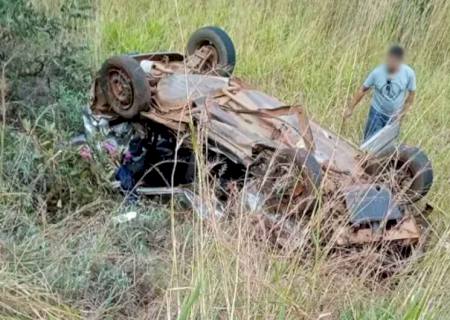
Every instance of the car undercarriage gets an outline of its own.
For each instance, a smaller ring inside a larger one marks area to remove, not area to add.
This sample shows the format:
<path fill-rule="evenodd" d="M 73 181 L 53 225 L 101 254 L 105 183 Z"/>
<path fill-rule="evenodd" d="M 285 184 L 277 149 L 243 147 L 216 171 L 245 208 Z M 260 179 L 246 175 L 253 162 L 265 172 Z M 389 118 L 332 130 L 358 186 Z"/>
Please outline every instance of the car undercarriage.
<path fill-rule="evenodd" d="M 359 148 L 311 120 L 303 106 L 287 104 L 258 90 L 232 74 L 236 60 L 234 45 L 228 35 L 221 29 L 207 26 L 196 31 L 189 41 L 186 54 L 168 52 L 118 56 L 106 60 L 92 85 L 90 109 L 85 112 L 85 125 L 90 133 L 102 131 L 105 136 L 121 141 L 126 147 L 120 158 L 116 177 L 123 193 L 140 195 L 183 194 L 204 218 L 212 215 L 223 216 L 223 211 L 219 207 L 238 193 L 251 214 L 263 215 L 273 226 L 281 219 L 295 220 L 312 214 L 320 207 L 329 207 L 329 214 L 342 222 L 332 233 L 338 247 L 377 242 L 397 242 L 409 246 L 418 242 L 423 232 L 417 218 L 430 210 L 422 199 L 431 188 L 433 177 L 430 161 L 420 149 L 403 145 L 395 145 L 395 139 L 379 139 L 373 142 L 377 148 L 365 147 Z M 217 196 L 219 205 L 212 211 L 203 204 L 202 194 L 193 186 L 204 178 Z"/>

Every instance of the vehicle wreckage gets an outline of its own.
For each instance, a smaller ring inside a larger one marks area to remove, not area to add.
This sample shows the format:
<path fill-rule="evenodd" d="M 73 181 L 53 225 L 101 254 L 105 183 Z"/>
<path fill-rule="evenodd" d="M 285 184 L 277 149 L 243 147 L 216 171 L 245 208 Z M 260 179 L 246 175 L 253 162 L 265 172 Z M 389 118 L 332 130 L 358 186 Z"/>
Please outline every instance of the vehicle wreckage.
<path fill-rule="evenodd" d="M 359 244 L 382 241 L 395 241 L 410 245 L 416 243 L 422 234 L 416 216 L 422 214 L 427 206 L 419 204 L 432 185 L 433 175 L 431 164 L 426 155 L 417 148 L 394 144 L 398 131 L 395 125 L 389 126 L 359 148 L 346 141 L 309 118 L 303 106 L 287 104 L 256 89 L 232 75 L 236 60 L 235 48 L 231 39 L 221 28 L 205 27 L 195 31 L 188 42 L 186 53 L 162 52 L 117 56 L 107 59 L 93 82 L 91 104 L 84 117 L 88 131 L 103 130 L 116 137 L 127 137 L 127 149 L 120 160 L 121 166 L 115 174 L 125 192 L 146 194 L 183 193 L 184 186 L 196 182 L 199 162 L 207 163 L 206 174 L 218 181 L 217 197 L 224 201 L 236 190 L 246 190 L 250 209 L 273 213 L 273 217 L 281 216 L 293 218 L 306 215 L 327 201 L 335 201 L 330 210 L 344 218 L 345 222 L 336 231 L 337 245 Z M 191 191 L 185 191 L 191 202 L 201 203 L 201 198 Z"/>

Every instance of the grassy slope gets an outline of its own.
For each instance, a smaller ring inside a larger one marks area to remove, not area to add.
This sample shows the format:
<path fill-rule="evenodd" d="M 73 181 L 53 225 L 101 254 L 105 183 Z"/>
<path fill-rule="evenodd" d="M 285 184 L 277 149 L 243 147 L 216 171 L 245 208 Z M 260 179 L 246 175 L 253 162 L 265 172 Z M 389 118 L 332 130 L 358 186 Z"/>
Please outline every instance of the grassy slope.
<path fill-rule="evenodd" d="M 219 308 L 224 308 L 229 316 L 238 314 L 244 317 L 271 318 L 287 314 L 292 317 L 296 315 L 292 300 L 313 316 L 324 310 L 347 310 L 349 317 L 377 319 L 382 316 L 376 310 L 387 309 L 399 318 L 446 318 L 438 310 L 443 306 L 445 285 L 449 285 L 448 254 L 445 240 L 449 232 L 449 203 L 448 194 L 450 162 L 449 132 L 450 78 L 450 4 L 446 1 L 285 1 L 167 1 L 137 0 L 125 5 L 120 1 L 101 1 L 98 7 L 97 24 L 97 61 L 116 53 L 173 49 L 182 51 L 190 33 L 202 25 L 218 25 L 227 30 L 235 41 L 238 53 L 237 75 L 245 78 L 264 90 L 289 102 L 300 102 L 306 105 L 312 116 L 354 142 L 359 142 L 369 101 L 364 102 L 351 122 L 343 127 L 339 116 L 345 102 L 361 83 L 369 70 L 379 63 L 388 45 L 396 41 L 407 47 L 408 61 L 417 71 L 418 83 L 418 97 L 414 109 L 403 126 L 403 137 L 407 143 L 422 146 L 433 160 L 437 179 L 430 198 L 435 207 L 433 231 L 441 238 L 434 238 L 433 246 L 421 262 L 413 266 L 411 275 L 399 277 L 399 287 L 382 295 L 360 287 L 359 279 L 348 278 L 342 283 L 337 279 L 320 279 L 320 263 L 311 268 L 296 267 L 276 257 L 252 257 L 262 265 L 253 269 L 244 262 L 250 263 L 243 252 L 236 252 L 241 243 L 231 242 L 230 246 L 236 245 L 233 251 L 224 251 L 223 243 L 208 248 L 208 258 L 204 260 L 194 253 L 193 262 L 201 276 L 194 272 L 186 283 L 193 287 L 201 284 L 203 289 L 195 304 L 194 313 L 209 318 Z M 222 254 L 231 258 L 221 258 Z"/>
<path fill-rule="evenodd" d="M 118 227 L 110 222 L 112 216 L 125 210 L 119 196 L 109 194 L 102 175 L 109 173 L 105 168 L 80 162 L 74 150 L 58 151 L 60 142 L 72 134 L 79 123 L 79 108 L 88 97 L 72 89 L 87 84 L 72 77 L 82 70 L 70 70 L 71 75 L 58 78 L 59 87 L 51 89 L 51 102 L 28 105 L 17 102 L 6 104 L 8 121 L 2 131 L 5 141 L 2 153 L 0 208 L 0 319 L 10 316 L 21 319 L 50 318 L 75 318 L 79 315 L 97 318 L 163 318 L 177 314 L 182 318 L 316 319 L 322 314 L 334 319 L 450 319 L 447 303 L 449 296 L 449 209 L 449 117 L 446 110 L 450 102 L 450 23 L 450 4 L 443 0 L 419 1 L 341 1 L 206 1 L 98 0 L 96 4 L 93 31 L 88 33 L 82 27 L 60 35 L 48 45 L 57 52 L 72 34 L 82 31 L 82 40 L 93 44 L 92 69 L 97 68 L 103 59 L 113 53 L 175 49 L 182 50 L 190 33 L 202 25 L 218 25 L 224 27 L 234 39 L 238 50 L 238 74 L 266 91 L 287 101 L 304 103 L 313 117 L 355 142 L 359 141 L 366 110 L 363 106 L 350 124 L 342 128 L 339 115 L 348 96 L 361 82 L 368 70 L 378 63 L 387 45 L 397 40 L 408 47 L 408 59 L 417 71 L 419 91 L 416 106 L 402 129 L 407 143 L 421 145 L 432 158 L 437 178 L 430 198 L 437 209 L 433 216 L 431 245 L 425 255 L 414 261 L 401 273 L 379 285 L 366 275 L 370 270 L 370 255 L 363 257 L 363 263 L 347 270 L 345 261 L 329 258 L 320 246 L 311 252 L 273 251 L 249 240 L 242 219 L 206 229 L 187 213 L 175 212 L 172 235 L 166 209 L 154 205 L 137 208 L 144 218 Z M 32 0 L 41 13 L 77 26 L 80 21 L 63 17 L 73 10 L 75 18 L 80 10 L 75 4 L 84 1 Z M 64 3 L 71 4 L 61 13 Z"/>

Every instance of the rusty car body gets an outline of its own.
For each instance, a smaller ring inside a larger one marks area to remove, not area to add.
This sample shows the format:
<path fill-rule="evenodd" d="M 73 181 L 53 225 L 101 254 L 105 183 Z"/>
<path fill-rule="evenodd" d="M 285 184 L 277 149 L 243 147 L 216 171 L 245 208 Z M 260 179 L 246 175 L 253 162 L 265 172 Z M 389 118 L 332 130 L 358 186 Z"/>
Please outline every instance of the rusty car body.
<path fill-rule="evenodd" d="M 417 203 L 430 189 L 432 181 L 431 163 L 419 149 L 402 146 L 382 155 L 358 148 L 309 118 L 304 107 L 283 102 L 256 89 L 232 75 L 236 57 L 234 47 L 228 35 L 220 28 L 206 27 L 195 31 L 189 42 L 186 54 L 167 52 L 112 57 L 104 63 L 92 86 L 91 116 L 98 120 L 106 118 L 109 124 L 125 122 L 139 124 L 141 134 L 149 141 L 148 152 L 157 158 L 152 160 L 154 166 L 185 154 L 183 162 L 196 162 L 192 154 L 196 144 L 206 161 L 227 162 L 226 168 L 220 167 L 215 174 L 221 181 L 222 194 L 228 195 L 230 181 L 256 180 L 254 191 L 272 195 L 263 199 L 271 211 L 269 198 L 284 197 L 278 192 L 264 190 L 268 186 L 272 188 L 281 177 L 279 169 L 286 164 L 283 173 L 294 179 L 284 191 L 290 204 L 283 208 L 290 215 L 303 215 L 319 205 L 317 200 L 326 197 L 342 203 L 341 214 L 347 217 L 347 222 L 337 230 L 337 243 L 341 245 L 396 240 L 414 243 L 419 239 L 421 233 L 415 218 Z M 160 158 L 162 152 L 158 145 L 162 136 L 171 141 L 167 158 Z M 195 181 L 195 176 L 189 165 L 180 170 L 185 179 L 178 184 Z M 227 175 L 223 174 L 224 169 L 231 172 Z M 185 172 L 190 172 L 191 176 L 187 178 Z M 408 158 L 401 157 L 402 151 Z M 392 140 L 387 145 L 392 146 Z"/>

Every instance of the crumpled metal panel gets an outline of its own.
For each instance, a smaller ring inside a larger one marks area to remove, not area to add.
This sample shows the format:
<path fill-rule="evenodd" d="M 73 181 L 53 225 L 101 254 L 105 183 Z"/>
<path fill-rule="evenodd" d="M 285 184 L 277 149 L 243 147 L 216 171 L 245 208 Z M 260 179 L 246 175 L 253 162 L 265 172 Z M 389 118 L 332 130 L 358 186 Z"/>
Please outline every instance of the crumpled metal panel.
<path fill-rule="evenodd" d="M 360 149 L 369 153 L 374 156 L 379 157 L 386 156 L 390 154 L 395 151 L 396 141 L 400 133 L 400 126 L 398 121 L 394 121 L 386 126 L 371 137 L 360 146 Z"/>
<path fill-rule="evenodd" d="M 402 218 L 403 214 L 399 207 L 393 200 L 390 190 L 384 186 L 370 184 L 372 185 L 355 185 L 345 191 L 345 195 L 346 205 L 350 214 L 350 222 L 353 224 L 359 224 L 392 220 L 397 220 Z"/>
<path fill-rule="evenodd" d="M 341 137 L 322 127 L 317 123 L 309 119 L 309 122 L 316 147 L 314 151 L 314 155 L 317 161 L 325 167 L 329 168 L 332 170 L 350 174 L 357 177 L 362 171 L 360 154 L 355 147 Z"/>
<path fill-rule="evenodd" d="M 286 104 L 273 97 L 270 96 L 260 91 L 252 89 L 244 89 L 236 92 L 235 98 L 240 101 L 248 108 L 252 110 L 267 110 L 276 109 L 286 105 Z"/>
<path fill-rule="evenodd" d="M 198 109 L 207 111 L 202 114 L 207 117 L 203 121 L 208 131 L 208 135 L 211 140 L 218 143 L 227 150 L 231 151 L 230 158 L 237 162 L 248 164 L 253 154 L 254 148 L 258 146 L 264 146 L 271 149 L 284 148 L 288 148 L 302 140 L 301 136 L 298 129 L 298 122 L 293 115 L 287 116 L 283 119 L 276 117 L 262 117 L 256 105 L 253 105 L 255 113 L 241 113 L 249 110 L 243 108 L 232 101 L 228 101 L 223 105 L 219 105 L 215 100 L 199 99 L 195 101 Z M 297 126 L 290 126 L 286 119 L 288 119 L 292 122 L 296 122 Z M 196 113 L 197 119 L 200 113 Z M 272 103 L 271 109 L 275 107 Z M 243 90 L 245 95 L 246 90 Z"/>
<path fill-rule="evenodd" d="M 188 101 L 192 101 L 202 97 L 212 96 L 213 95 L 219 93 L 229 85 L 229 78 L 194 74 L 173 74 L 160 80 L 158 84 L 157 96 L 159 103 L 163 106 L 184 106 Z"/>

